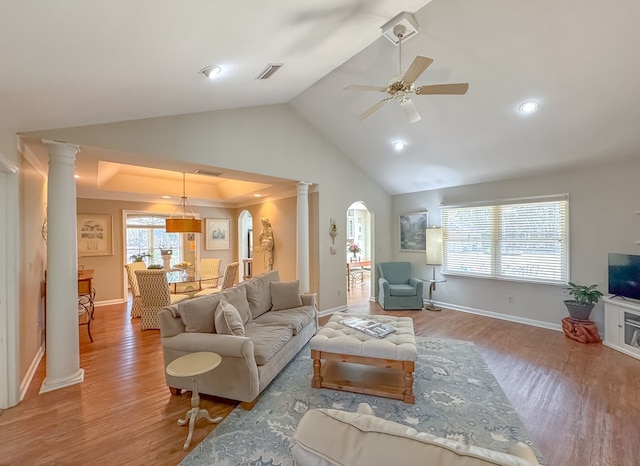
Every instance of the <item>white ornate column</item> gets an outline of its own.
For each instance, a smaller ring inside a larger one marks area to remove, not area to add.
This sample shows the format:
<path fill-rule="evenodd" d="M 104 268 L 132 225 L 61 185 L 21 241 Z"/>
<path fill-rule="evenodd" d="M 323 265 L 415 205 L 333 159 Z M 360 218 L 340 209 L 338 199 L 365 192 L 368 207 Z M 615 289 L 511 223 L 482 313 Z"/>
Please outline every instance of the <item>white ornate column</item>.
<path fill-rule="evenodd" d="M 76 202 L 76 191 L 74 175 L 75 157 L 80 147 L 76 145 L 47 140 L 42 140 L 48 150 L 49 161 L 47 202 L 48 206 L 47 251 L 46 335 L 46 375 L 39 393 L 47 392 L 82 382 L 85 372 L 79 366 L 79 358 L 77 273 Z"/>
<path fill-rule="evenodd" d="M 309 264 L 310 250 L 309 241 L 309 210 L 308 191 L 311 183 L 301 181 L 297 183 L 297 275 L 300 285 L 300 290 L 304 292 L 310 291 Z"/>

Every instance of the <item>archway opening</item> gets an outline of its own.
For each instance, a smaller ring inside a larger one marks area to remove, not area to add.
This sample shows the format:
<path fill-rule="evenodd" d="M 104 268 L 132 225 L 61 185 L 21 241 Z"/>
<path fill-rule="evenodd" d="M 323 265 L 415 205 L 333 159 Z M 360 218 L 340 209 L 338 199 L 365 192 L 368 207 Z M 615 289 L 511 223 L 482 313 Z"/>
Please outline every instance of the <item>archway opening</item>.
<path fill-rule="evenodd" d="M 240 280 L 242 281 L 251 277 L 253 272 L 252 268 L 253 252 L 253 222 L 251 212 L 244 210 L 239 214 L 238 221 L 238 258 L 242 265 Z"/>
<path fill-rule="evenodd" d="M 347 291 L 347 304 L 350 309 L 359 305 L 367 305 L 371 294 L 372 275 L 373 235 L 370 212 L 363 202 L 357 201 L 349 206 L 346 213 L 346 269 Z"/>

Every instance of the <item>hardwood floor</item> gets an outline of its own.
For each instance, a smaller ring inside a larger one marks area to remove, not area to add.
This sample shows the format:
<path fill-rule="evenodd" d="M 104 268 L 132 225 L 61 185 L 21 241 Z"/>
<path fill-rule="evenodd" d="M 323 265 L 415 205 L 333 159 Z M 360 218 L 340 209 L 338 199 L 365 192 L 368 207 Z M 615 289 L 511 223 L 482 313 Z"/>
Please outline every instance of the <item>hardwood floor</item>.
<path fill-rule="evenodd" d="M 139 320 L 130 320 L 124 305 L 98 307 L 92 330 L 95 342 L 90 344 L 85 327 L 79 327 L 81 367 L 85 369 L 85 383 L 38 395 L 45 371 L 44 359 L 22 403 L 0 414 L 0 465 L 143 465 L 176 465 L 187 453 L 181 450 L 188 430 L 175 424 L 190 406 L 190 393 L 172 397 L 164 382 L 163 364 L 158 331 L 139 331 Z M 444 309 L 440 312 L 397 311 L 393 313 L 413 317 L 417 335 L 474 341 L 508 397 L 550 465 L 628 466 L 640 464 L 640 361 L 600 345 L 584 345 L 566 338 L 563 333 Z M 386 313 L 377 304 L 368 302 L 368 287 L 358 285 L 348 296 L 350 311 L 377 314 Z M 226 416 L 235 406 L 234 402 L 203 396 L 200 403 L 214 416 Z M 191 449 L 216 427 L 201 420 L 196 427 Z"/>

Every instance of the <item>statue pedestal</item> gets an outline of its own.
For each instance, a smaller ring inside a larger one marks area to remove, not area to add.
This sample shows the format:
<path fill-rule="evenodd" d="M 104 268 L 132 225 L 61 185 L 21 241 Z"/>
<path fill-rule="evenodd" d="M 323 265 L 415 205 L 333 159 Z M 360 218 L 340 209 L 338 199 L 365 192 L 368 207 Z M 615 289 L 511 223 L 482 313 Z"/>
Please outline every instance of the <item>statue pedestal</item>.
<path fill-rule="evenodd" d="M 601 339 L 598 333 L 598 329 L 595 323 L 591 321 L 574 319 L 570 317 L 562 318 L 562 327 L 566 336 L 582 343 L 601 343 Z"/>

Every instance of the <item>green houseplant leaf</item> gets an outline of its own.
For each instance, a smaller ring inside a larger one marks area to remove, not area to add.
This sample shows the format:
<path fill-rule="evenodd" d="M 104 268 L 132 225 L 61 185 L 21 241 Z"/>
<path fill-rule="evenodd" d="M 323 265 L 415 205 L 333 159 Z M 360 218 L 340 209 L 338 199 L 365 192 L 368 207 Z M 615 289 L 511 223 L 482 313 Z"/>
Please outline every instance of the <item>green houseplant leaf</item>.
<path fill-rule="evenodd" d="M 597 290 L 597 284 L 589 285 L 578 285 L 570 281 L 567 286 L 563 288 L 567 293 L 573 297 L 578 304 L 594 304 L 598 302 L 603 295 L 604 294 Z"/>

